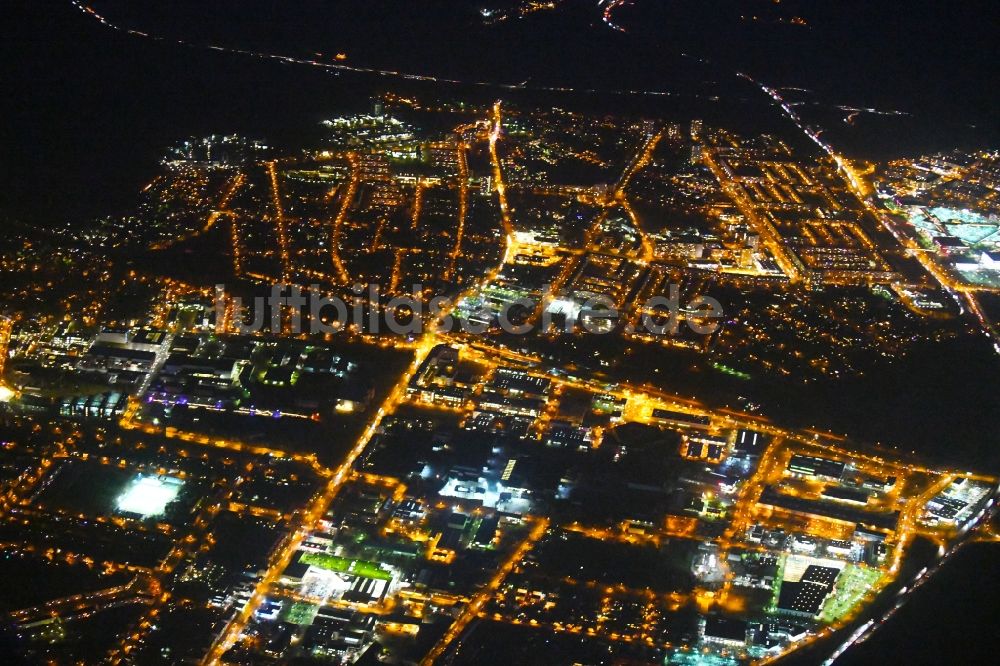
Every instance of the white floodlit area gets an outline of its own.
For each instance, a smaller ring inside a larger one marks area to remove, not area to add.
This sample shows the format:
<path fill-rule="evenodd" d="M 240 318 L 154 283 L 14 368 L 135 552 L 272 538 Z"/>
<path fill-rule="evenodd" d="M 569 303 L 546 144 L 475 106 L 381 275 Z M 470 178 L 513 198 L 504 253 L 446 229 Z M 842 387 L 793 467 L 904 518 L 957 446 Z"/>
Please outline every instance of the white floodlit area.
<path fill-rule="evenodd" d="M 172 477 L 140 474 L 133 480 L 118 498 L 117 509 L 122 512 L 138 514 L 144 518 L 159 516 L 164 513 L 167 505 L 176 498 L 183 484 L 183 480 Z"/>
<path fill-rule="evenodd" d="M 491 484 L 482 478 L 475 482 L 449 477 L 439 492 L 441 496 L 482 502 L 484 507 L 493 508 L 509 513 L 522 515 L 530 512 L 533 504 L 523 489 L 508 487 L 499 482 Z"/>

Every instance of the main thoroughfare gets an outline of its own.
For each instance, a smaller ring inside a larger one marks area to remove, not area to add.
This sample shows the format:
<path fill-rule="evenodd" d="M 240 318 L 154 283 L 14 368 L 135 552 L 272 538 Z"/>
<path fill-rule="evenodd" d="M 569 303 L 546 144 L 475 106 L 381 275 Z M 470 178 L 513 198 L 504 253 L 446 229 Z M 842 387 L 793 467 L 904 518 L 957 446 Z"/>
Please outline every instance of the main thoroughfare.
<path fill-rule="evenodd" d="M 239 638 L 253 614 L 266 597 L 270 589 L 288 565 L 301 543 L 324 515 L 344 483 L 349 477 L 354 463 L 377 432 L 385 416 L 391 414 L 406 395 L 406 388 L 414 373 L 433 348 L 444 340 L 438 330 L 441 322 L 452 312 L 453 307 L 442 312 L 437 322 L 430 323 L 427 332 L 414 347 L 414 358 L 378 409 L 358 440 L 332 474 L 323 490 L 300 517 L 291 534 L 271 558 L 266 572 L 256 586 L 252 595 L 240 612 L 235 615 L 216 639 L 203 660 L 203 664 L 217 664 Z M 501 107 L 499 102 L 493 106 L 491 128 L 488 139 L 496 190 L 500 201 L 501 221 L 509 244 L 513 234 L 500 161 L 496 146 L 502 131 Z M 453 304 L 478 289 L 483 280 L 474 283 L 454 300 Z M 483 278 L 488 281 L 498 271 L 499 267 Z"/>

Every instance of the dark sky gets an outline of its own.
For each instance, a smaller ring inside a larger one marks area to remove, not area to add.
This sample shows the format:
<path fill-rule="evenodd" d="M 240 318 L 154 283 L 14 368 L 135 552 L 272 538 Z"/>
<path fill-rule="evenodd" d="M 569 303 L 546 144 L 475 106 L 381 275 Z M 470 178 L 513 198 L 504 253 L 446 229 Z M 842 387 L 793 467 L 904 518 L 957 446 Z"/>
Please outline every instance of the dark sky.
<path fill-rule="evenodd" d="M 480 4 L 503 5 L 504 0 L 423 0 L 302 0 L 292 3 L 269 0 L 172 0 L 94 0 L 92 5 L 112 22 L 151 34 L 256 51 L 326 59 L 343 51 L 348 63 L 462 79 L 587 88 L 665 90 L 678 93 L 661 112 L 669 116 L 704 115 L 698 104 L 711 95 L 743 117 L 769 114 L 754 91 L 732 78 L 741 69 L 771 84 L 810 88 L 801 100 L 817 104 L 815 122 L 838 124 L 843 114 L 828 111 L 837 103 L 913 111 L 905 121 L 870 116 L 837 137 L 845 151 L 865 157 L 904 154 L 927 148 L 982 147 L 997 142 L 996 43 L 988 3 L 861 1 L 750 0 L 680 1 L 638 0 L 615 16 L 631 33 L 609 30 L 591 0 L 568 0 L 561 11 L 535 14 L 526 19 L 486 27 L 476 14 Z M 126 205 L 166 144 L 183 137 L 216 132 L 247 132 L 270 139 L 313 124 L 326 114 L 365 107 L 369 95 L 388 89 L 410 89 L 424 94 L 501 95 L 503 90 L 420 85 L 378 76 L 334 75 L 314 69 L 133 37 L 104 27 L 64 0 L 15 0 L 7 4 L 3 26 L 3 98 L 2 175 L 7 186 L 0 197 L 0 211 L 34 223 L 112 211 Z M 571 105 L 600 103 L 612 110 L 647 112 L 648 98 L 567 96 L 538 101 Z M 789 23 L 798 16 L 807 26 Z"/>

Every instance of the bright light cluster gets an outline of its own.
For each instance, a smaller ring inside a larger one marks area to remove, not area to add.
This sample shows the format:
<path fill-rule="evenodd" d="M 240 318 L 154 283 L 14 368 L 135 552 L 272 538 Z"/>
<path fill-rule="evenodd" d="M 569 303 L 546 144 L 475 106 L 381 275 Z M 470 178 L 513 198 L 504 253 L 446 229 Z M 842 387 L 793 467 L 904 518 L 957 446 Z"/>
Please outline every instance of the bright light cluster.
<path fill-rule="evenodd" d="M 145 518 L 163 515 L 168 504 L 176 498 L 183 484 L 182 480 L 170 477 L 139 474 L 118 498 L 117 507 L 119 511 L 137 514 Z"/>

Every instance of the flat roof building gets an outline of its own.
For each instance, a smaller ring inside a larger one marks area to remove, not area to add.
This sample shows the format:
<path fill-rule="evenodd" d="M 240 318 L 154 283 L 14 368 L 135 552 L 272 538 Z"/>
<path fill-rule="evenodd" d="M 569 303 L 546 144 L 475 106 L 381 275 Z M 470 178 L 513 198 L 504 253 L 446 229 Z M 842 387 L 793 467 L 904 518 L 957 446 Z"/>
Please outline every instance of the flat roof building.
<path fill-rule="evenodd" d="M 819 457 L 796 454 L 791 457 L 787 468 L 789 472 L 800 475 L 840 479 L 844 471 L 845 463 L 837 461 Z"/>

